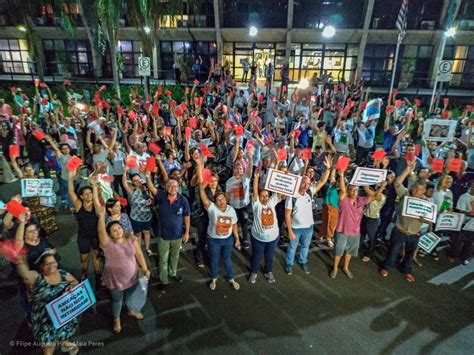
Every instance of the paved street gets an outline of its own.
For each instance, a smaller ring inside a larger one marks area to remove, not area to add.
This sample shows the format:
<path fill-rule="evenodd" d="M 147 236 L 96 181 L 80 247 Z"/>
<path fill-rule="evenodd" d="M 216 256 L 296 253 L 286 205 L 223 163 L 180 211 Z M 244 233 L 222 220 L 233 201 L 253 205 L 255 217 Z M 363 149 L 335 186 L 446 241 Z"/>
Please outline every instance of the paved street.
<path fill-rule="evenodd" d="M 322 354 L 413 354 L 417 353 L 452 354 L 472 354 L 474 347 L 474 262 L 466 266 L 449 264 L 442 251 L 439 262 L 427 257 L 422 259 L 423 267 L 413 270 L 417 281 L 411 285 L 397 271 L 384 280 L 377 274 L 377 264 L 370 262 L 366 264 L 357 259 L 351 264 L 355 278 L 351 281 L 341 271 L 335 281 L 328 276 L 332 252 L 314 247 L 309 260 L 311 275 L 306 275 L 296 266 L 292 277 L 283 272 L 283 250 L 279 249 L 274 268 L 277 282 L 270 286 L 260 273 L 254 286 L 247 282 L 249 254 L 235 251 L 234 256 L 235 271 L 241 286 L 241 291 L 234 291 L 223 279 L 219 279 L 216 291 L 212 292 L 207 287 L 208 269 L 201 270 L 194 266 L 191 246 L 186 246 L 181 255 L 179 272 L 185 278 L 182 284 L 174 284 L 165 294 L 159 293 L 156 278 L 151 281 L 144 321 L 137 322 L 122 312 L 122 334 L 116 335 L 111 331 L 112 321 L 107 292 L 99 292 L 96 313 L 90 311 L 83 315 L 79 331 L 73 340 L 80 342 L 82 353 L 154 353 L 273 354 L 317 353 Z M 7 265 L 0 275 L 0 321 L 3 325 L 0 346 L 0 354 L 41 353 L 40 349 L 30 344 L 33 340 L 23 320 L 15 281 L 7 278 L 11 268 Z M 59 217 L 60 231 L 50 239 L 61 255 L 63 268 L 78 276 L 79 270 L 79 258 L 76 243 L 76 225 L 71 215 L 63 213 Z M 8 199 L 18 188 L 18 183 L 0 186 L 1 197 Z M 157 258 L 151 258 L 152 269 L 155 277 Z"/>

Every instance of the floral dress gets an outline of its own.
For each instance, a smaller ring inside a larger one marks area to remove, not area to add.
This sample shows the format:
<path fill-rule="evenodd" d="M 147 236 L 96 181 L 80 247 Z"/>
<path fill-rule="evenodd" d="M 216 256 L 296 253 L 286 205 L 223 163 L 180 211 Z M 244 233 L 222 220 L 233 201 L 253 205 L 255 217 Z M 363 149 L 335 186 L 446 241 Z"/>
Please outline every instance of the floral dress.
<path fill-rule="evenodd" d="M 52 343 L 67 340 L 75 333 L 78 325 L 78 317 L 72 320 L 57 330 L 53 324 L 46 309 L 46 305 L 61 295 L 69 284 L 66 279 L 67 271 L 59 270 L 61 277 L 59 284 L 53 285 L 49 284 L 41 274 L 40 275 L 38 280 L 33 287 L 32 296 L 32 312 L 33 334 L 36 341 L 44 343 Z"/>

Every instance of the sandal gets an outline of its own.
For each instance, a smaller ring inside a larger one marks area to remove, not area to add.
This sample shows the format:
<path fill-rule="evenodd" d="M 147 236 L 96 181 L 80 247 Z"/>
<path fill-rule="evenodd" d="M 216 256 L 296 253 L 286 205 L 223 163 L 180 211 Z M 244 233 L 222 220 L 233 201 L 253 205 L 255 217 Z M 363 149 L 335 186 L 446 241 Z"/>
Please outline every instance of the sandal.
<path fill-rule="evenodd" d="M 354 276 L 353 275 L 351 271 L 347 270 L 344 270 L 343 268 L 343 272 L 349 279 L 353 279 Z"/>
<path fill-rule="evenodd" d="M 68 353 L 73 355 L 78 353 L 79 351 L 79 347 L 74 343 L 69 342 L 66 345 L 64 341 L 63 344 L 61 346 L 61 352 L 63 352 Z"/>
<path fill-rule="evenodd" d="M 337 270 L 332 270 L 330 274 L 330 277 L 333 279 L 335 279 L 337 275 Z"/>
<path fill-rule="evenodd" d="M 121 331 L 121 324 L 120 319 L 114 319 L 113 326 L 113 331 L 117 334 L 119 334 Z"/>
<path fill-rule="evenodd" d="M 142 320 L 144 319 L 144 315 L 140 312 L 133 311 L 129 311 L 128 314 L 130 316 L 136 319 L 137 320 Z"/>
<path fill-rule="evenodd" d="M 240 288 L 239 282 L 238 284 L 234 279 L 231 280 L 229 280 L 230 283 L 234 289 L 235 290 L 239 290 Z"/>

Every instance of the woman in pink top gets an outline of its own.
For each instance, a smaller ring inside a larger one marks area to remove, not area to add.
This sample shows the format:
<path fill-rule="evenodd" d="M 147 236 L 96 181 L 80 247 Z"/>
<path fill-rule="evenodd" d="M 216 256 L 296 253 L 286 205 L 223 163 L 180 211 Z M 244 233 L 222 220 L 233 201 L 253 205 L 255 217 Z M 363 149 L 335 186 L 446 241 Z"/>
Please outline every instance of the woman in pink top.
<path fill-rule="evenodd" d="M 96 180 L 92 179 L 91 183 L 93 187 L 94 204 L 99 216 L 98 225 L 98 231 L 100 247 L 104 250 L 105 262 L 103 276 L 103 281 L 110 292 L 112 297 L 112 311 L 114 319 L 113 326 L 114 332 L 118 334 L 121 330 L 120 314 L 124 297 L 129 309 L 128 314 L 138 320 L 145 318 L 139 309 L 130 309 L 130 298 L 136 287 L 140 287 L 138 283 L 137 272 L 137 261 L 143 273 L 148 278 L 151 276 L 138 241 L 132 234 L 125 233 L 123 228 L 119 221 L 113 221 L 106 226 L 105 223 L 105 208 L 100 205 L 98 188 Z"/>
<path fill-rule="evenodd" d="M 23 120 L 24 120 L 24 116 L 21 116 L 21 118 L 16 118 L 13 120 L 14 124 L 15 125 L 13 125 L 16 142 L 20 147 L 20 157 L 23 161 L 24 157 L 24 152 L 26 143 L 25 136 L 25 132 Z"/>
<path fill-rule="evenodd" d="M 335 253 L 333 265 L 333 269 L 330 274 L 331 279 L 337 276 L 339 264 L 342 256 L 344 255 L 343 271 L 351 280 L 354 276 L 349 269 L 349 264 L 352 256 L 357 256 L 360 240 L 360 226 L 365 206 L 378 196 L 382 190 L 377 190 L 376 194 L 366 197 L 362 197 L 358 196 L 358 186 L 350 185 L 346 188 L 346 184 L 343 170 L 338 170 L 340 187 L 339 194 L 339 206 L 338 223 L 336 227 L 335 242 Z"/>

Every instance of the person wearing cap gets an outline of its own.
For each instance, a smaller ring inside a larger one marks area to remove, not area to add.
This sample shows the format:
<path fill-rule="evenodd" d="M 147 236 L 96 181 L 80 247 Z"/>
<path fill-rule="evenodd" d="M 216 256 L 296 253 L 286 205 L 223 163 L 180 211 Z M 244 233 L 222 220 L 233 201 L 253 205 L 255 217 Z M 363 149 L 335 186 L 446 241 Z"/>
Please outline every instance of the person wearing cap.
<path fill-rule="evenodd" d="M 290 147 L 288 159 L 288 172 L 293 174 L 298 175 L 302 174 L 305 164 L 304 160 L 302 158 L 302 152 L 305 147 L 301 144 L 297 144 L 295 147 L 295 142 L 294 131 L 290 133 Z"/>

